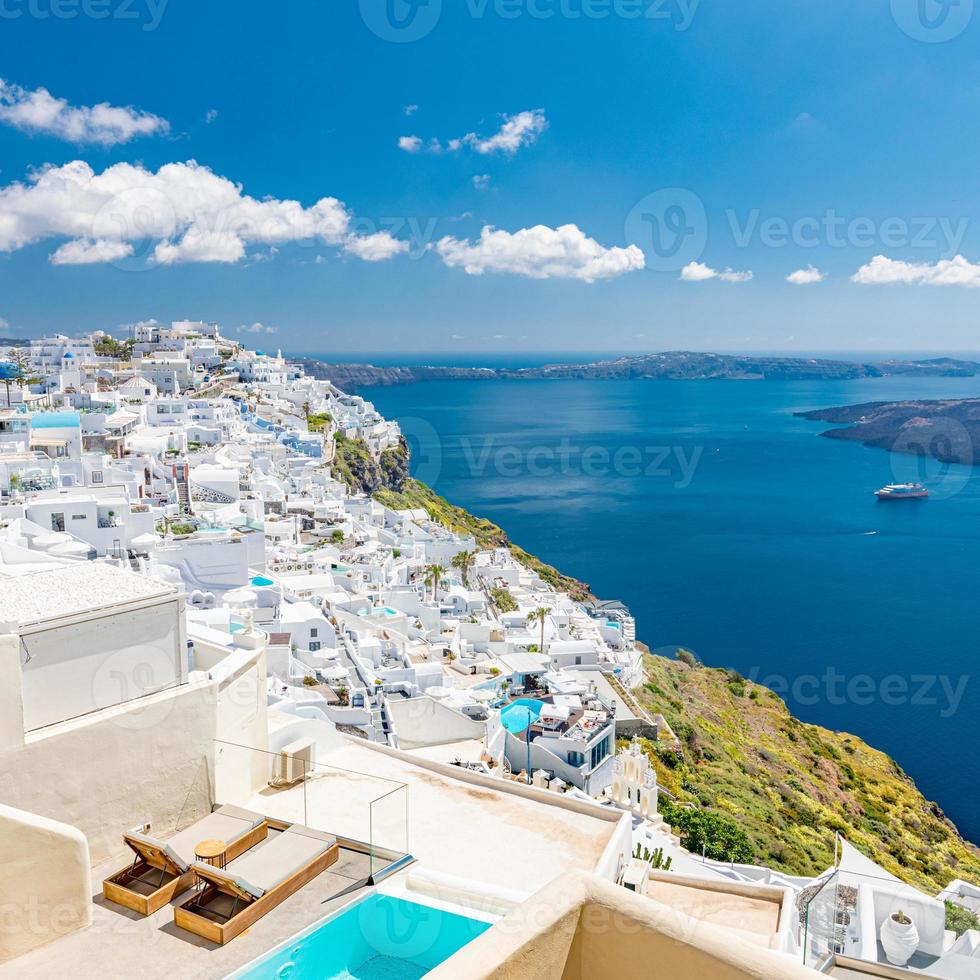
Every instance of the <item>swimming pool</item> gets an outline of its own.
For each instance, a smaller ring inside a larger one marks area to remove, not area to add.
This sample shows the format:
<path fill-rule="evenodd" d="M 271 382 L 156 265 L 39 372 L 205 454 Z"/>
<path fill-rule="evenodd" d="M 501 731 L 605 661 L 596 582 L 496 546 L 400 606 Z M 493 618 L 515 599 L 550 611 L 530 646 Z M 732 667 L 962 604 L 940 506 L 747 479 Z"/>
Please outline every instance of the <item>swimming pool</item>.
<path fill-rule="evenodd" d="M 251 578 L 251 585 L 257 587 L 266 587 L 275 585 L 274 581 L 263 576 L 255 576 Z"/>
<path fill-rule="evenodd" d="M 500 721 L 507 731 L 516 735 L 524 732 L 528 726 L 537 720 L 545 703 L 536 699 L 520 698 L 501 709 Z"/>
<path fill-rule="evenodd" d="M 231 975 L 228 980 L 392 980 L 415 980 L 434 968 L 490 927 L 490 923 L 395 897 L 375 893 L 342 911 L 335 916 L 279 946 L 260 960 Z"/>

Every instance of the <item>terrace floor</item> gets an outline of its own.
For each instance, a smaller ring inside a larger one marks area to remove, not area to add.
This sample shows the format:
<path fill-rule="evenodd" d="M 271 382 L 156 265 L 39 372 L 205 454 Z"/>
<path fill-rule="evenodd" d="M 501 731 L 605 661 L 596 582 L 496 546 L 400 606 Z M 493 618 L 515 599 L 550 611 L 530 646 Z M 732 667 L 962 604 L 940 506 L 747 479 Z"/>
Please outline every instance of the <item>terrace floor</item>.
<path fill-rule="evenodd" d="M 263 790 L 257 798 L 236 803 L 251 809 L 325 828 L 338 835 L 357 840 L 372 840 L 363 822 L 369 806 L 360 793 L 378 795 L 377 784 L 365 781 L 364 775 L 407 784 L 407 826 L 405 797 L 397 792 L 375 811 L 373 840 L 382 847 L 411 854 L 422 867 L 479 882 L 532 893 L 571 868 L 592 872 L 616 829 L 617 823 L 563 807 L 557 798 L 554 805 L 456 779 L 352 741 L 316 761 L 340 769 L 334 776 L 307 781 L 304 813 L 303 784 L 280 792 Z"/>
<path fill-rule="evenodd" d="M 172 905 L 168 905 L 146 918 L 103 899 L 100 882 L 121 868 L 122 860 L 93 870 L 93 885 L 100 889 L 93 897 L 93 925 L 0 966 L 1 980 L 29 977 L 88 980 L 95 977 L 139 978 L 143 980 L 215 980 L 235 970 L 365 892 L 370 858 L 366 855 L 342 847 L 338 861 L 227 945 L 219 946 L 174 926 Z M 186 892 L 174 904 L 184 900 Z"/>

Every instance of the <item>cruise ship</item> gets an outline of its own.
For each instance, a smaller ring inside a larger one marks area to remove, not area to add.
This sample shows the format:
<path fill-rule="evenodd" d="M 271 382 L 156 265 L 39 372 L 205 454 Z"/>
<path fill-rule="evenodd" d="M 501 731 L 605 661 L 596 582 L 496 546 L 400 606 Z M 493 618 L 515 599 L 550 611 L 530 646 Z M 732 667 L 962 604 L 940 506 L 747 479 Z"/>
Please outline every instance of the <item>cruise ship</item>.
<path fill-rule="evenodd" d="M 920 483 L 888 484 L 875 492 L 875 496 L 880 500 L 923 499 L 929 497 L 929 491 Z"/>

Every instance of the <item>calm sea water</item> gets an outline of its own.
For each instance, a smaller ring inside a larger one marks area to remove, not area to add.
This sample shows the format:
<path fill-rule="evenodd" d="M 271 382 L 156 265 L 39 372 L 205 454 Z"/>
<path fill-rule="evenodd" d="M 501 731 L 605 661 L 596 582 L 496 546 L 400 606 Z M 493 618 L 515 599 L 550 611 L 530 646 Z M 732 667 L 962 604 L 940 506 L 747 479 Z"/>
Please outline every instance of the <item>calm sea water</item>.
<path fill-rule="evenodd" d="M 819 437 L 825 426 L 793 417 L 795 411 L 875 400 L 980 396 L 980 379 L 895 379 L 843 382 L 436 382 L 364 391 L 385 415 L 400 420 L 412 445 L 415 472 L 446 497 L 504 526 L 514 541 L 563 570 L 588 582 L 599 596 L 624 600 L 637 617 L 638 636 L 655 649 L 684 644 L 710 665 L 731 667 L 784 693 L 792 711 L 804 720 L 855 733 L 894 757 L 973 840 L 980 840 L 980 760 L 974 743 L 980 726 L 980 678 L 974 676 L 980 630 L 980 480 L 971 468 L 922 461 Z M 897 479 L 923 479 L 934 494 L 927 502 L 877 503 L 871 491 Z"/>

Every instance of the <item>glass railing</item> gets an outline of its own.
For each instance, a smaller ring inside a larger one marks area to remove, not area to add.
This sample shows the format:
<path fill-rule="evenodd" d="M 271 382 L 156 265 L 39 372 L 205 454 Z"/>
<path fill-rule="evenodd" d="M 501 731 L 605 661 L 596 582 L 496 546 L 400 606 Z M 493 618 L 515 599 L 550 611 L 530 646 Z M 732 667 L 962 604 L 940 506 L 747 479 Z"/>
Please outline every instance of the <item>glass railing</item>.
<path fill-rule="evenodd" d="M 368 857 L 370 878 L 375 881 L 390 868 L 408 859 L 409 821 L 408 785 L 384 777 L 313 761 L 300 752 L 290 753 L 260 750 L 225 741 L 214 742 L 213 783 L 215 804 L 230 804 L 251 810 L 275 821 L 301 824 L 335 836 L 343 848 Z"/>
<path fill-rule="evenodd" d="M 804 963 L 818 970 L 832 957 L 842 952 L 849 914 L 841 905 L 840 874 L 835 872 L 813 886 L 817 890 L 805 900 L 803 911 L 803 926 L 804 930 L 803 953 Z"/>

